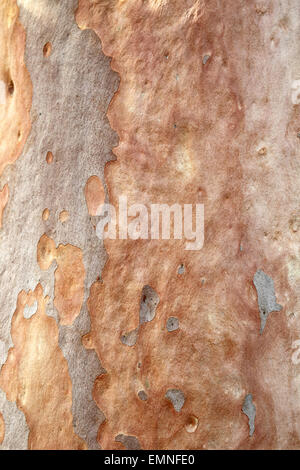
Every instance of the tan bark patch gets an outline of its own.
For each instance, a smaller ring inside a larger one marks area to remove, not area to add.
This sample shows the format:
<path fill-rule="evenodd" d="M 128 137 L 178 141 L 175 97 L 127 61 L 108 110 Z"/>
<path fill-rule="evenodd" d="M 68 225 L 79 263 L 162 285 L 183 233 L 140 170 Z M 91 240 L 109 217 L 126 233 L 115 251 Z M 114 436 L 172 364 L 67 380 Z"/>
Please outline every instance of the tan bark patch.
<path fill-rule="evenodd" d="M 47 270 L 55 259 L 56 259 L 56 249 L 55 242 L 49 237 L 45 234 L 43 234 L 38 243 L 37 250 L 37 261 L 39 265 L 42 270 Z"/>
<path fill-rule="evenodd" d="M 57 268 L 55 272 L 55 293 L 54 304 L 59 313 L 60 319 L 62 325 L 71 325 L 80 312 L 81 307 L 83 302 L 84 294 L 85 268 L 84 269 L 82 250 L 69 244 L 65 245 L 60 244 L 57 249 L 53 240 L 45 234 L 40 239 L 37 248 L 37 260 L 39 265 L 42 270 L 47 270 L 55 259 L 57 263 Z"/>
<path fill-rule="evenodd" d="M 30 449 L 85 449 L 85 442 L 75 434 L 73 429 L 71 408 L 72 402 L 72 387 L 69 375 L 67 363 L 58 344 L 58 327 L 54 319 L 46 315 L 46 299 L 43 295 L 43 290 L 40 283 L 33 292 L 21 291 L 18 297 L 16 310 L 13 317 L 11 333 L 14 347 L 9 350 L 8 358 L 1 371 L 0 378 L 0 385 L 10 401 L 16 401 L 18 407 L 24 412 L 30 431 L 28 445 Z M 25 319 L 23 313 L 27 303 L 31 303 L 36 300 L 38 304 L 37 312 L 29 319 Z"/>
<path fill-rule="evenodd" d="M 61 324 L 66 325 L 71 325 L 80 312 L 84 296 L 84 289 L 85 271 L 83 261 L 82 250 L 69 244 L 67 245 L 59 245 L 56 254 L 56 259 L 58 267 L 55 272 L 55 293 L 54 304 L 60 316 Z"/>
<path fill-rule="evenodd" d="M 42 219 L 45 221 L 47 221 L 50 215 L 50 212 L 48 208 L 45 208 L 42 214 Z"/>
<path fill-rule="evenodd" d="M 69 218 L 69 214 L 68 211 L 64 210 L 60 212 L 59 217 L 60 222 L 62 223 L 66 222 Z"/>
<path fill-rule="evenodd" d="M 3 0 L 0 4 L 0 176 L 6 165 L 14 162 L 19 157 L 30 130 L 30 111 L 32 96 L 32 87 L 29 75 L 24 63 L 25 36 L 25 32 L 18 19 L 19 11 L 16 0 Z"/>
<path fill-rule="evenodd" d="M 94 175 L 89 178 L 86 183 L 85 188 L 85 195 L 88 211 L 91 216 L 97 216 L 97 210 L 104 202 L 105 198 L 105 194 L 103 186 L 101 181 L 98 177 Z"/>

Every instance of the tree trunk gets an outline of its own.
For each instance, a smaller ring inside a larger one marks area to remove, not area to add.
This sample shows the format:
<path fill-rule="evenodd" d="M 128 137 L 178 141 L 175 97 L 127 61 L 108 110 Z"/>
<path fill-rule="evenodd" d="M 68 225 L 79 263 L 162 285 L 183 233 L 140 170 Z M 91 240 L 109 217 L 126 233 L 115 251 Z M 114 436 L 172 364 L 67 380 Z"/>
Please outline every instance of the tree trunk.
<path fill-rule="evenodd" d="M 0 303 L 0 449 L 297 449 L 300 444 L 300 281 L 299 233 L 300 223 L 300 61 L 299 57 L 300 1 L 187 0 L 1 0 L 0 9 L 0 237 L 1 280 Z"/>

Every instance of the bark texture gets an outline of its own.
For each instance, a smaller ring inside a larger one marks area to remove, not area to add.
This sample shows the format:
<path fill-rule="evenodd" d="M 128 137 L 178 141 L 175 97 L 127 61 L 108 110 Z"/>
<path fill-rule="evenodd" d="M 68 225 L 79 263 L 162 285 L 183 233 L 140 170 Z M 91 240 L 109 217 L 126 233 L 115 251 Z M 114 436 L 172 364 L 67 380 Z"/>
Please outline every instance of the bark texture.
<path fill-rule="evenodd" d="M 0 448 L 65 449 L 295 449 L 300 447 L 300 363 L 298 351 L 300 340 L 300 258 L 299 254 L 300 204 L 300 5 L 298 0 L 274 1 L 214 0 L 78 0 L 2 0 L 0 7 L 0 221 L 1 294 L 0 298 Z M 131 204 L 205 204 L 204 243 L 202 250 L 186 251 L 184 240 L 120 239 L 100 241 L 96 232 L 100 205 L 105 201 L 117 207 L 121 195 Z"/>

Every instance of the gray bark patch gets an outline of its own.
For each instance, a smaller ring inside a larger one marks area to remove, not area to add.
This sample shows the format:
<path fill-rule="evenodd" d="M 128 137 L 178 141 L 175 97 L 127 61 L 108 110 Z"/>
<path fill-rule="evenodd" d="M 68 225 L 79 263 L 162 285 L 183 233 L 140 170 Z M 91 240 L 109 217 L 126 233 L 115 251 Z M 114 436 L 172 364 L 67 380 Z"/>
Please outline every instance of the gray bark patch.
<path fill-rule="evenodd" d="M 128 450 L 140 450 L 141 448 L 140 444 L 138 440 L 135 436 L 129 436 L 122 434 L 118 434 L 120 435 L 116 436 L 115 441 L 118 442 L 122 443 L 124 447 Z"/>
<path fill-rule="evenodd" d="M 143 287 L 140 306 L 140 324 L 151 321 L 154 319 L 157 306 L 159 302 L 159 297 L 155 290 L 151 287 L 147 285 Z"/>
<path fill-rule="evenodd" d="M 177 330 L 179 327 L 179 320 L 175 317 L 169 317 L 167 321 L 166 327 L 169 332 L 171 332 Z"/>
<path fill-rule="evenodd" d="M 273 280 L 266 274 L 262 270 L 258 270 L 255 274 L 253 280 L 257 292 L 258 298 L 258 303 L 260 314 L 261 324 L 260 331 L 261 335 L 265 327 L 268 316 L 271 312 L 278 311 L 282 310 L 282 306 L 276 303 L 276 298 Z"/>
<path fill-rule="evenodd" d="M 129 346 L 134 346 L 136 343 L 138 336 L 139 328 L 136 328 L 136 329 L 129 332 L 124 335 L 121 336 L 121 342 L 126 345 Z"/>
<path fill-rule="evenodd" d="M 172 403 L 174 408 L 176 412 L 180 412 L 185 402 L 185 398 L 184 394 L 181 390 L 177 389 L 169 389 L 166 394 L 165 397 L 167 399 Z"/>
<path fill-rule="evenodd" d="M 0 389 L 0 411 L 3 416 L 5 424 L 5 433 L 4 440 L 0 446 L 0 450 L 28 450 L 28 440 L 29 430 L 24 413 L 18 408 L 15 402 L 12 402 L 6 399 L 5 393 Z"/>
<path fill-rule="evenodd" d="M 184 274 L 185 270 L 185 268 L 183 264 L 181 264 L 178 268 L 178 274 L 180 275 Z"/>
<path fill-rule="evenodd" d="M 148 397 L 147 393 L 143 390 L 142 390 L 138 392 L 138 396 L 140 400 L 145 401 L 149 398 Z"/>
<path fill-rule="evenodd" d="M 244 414 L 248 417 L 249 423 L 249 436 L 251 437 L 253 434 L 255 430 L 255 424 L 256 408 L 254 404 L 253 403 L 252 394 L 248 394 L 245 398 L 243 403 L 242 410 Z"/>
<path fill-rule="evenodd" d="M 203 58 L 202 63 L 203 61 L 203 65 L 207 65 L 206 64 L 210 58 L 210 55 L 205 55 Z"/>
<path fill-rule="evenodd" d="M 155 290 L 148 285 L 143 287 L 142 292 L 140 304 L 139 322 L 139 326 L 135 329 L 121 336 L 121 342 L 125 345 L 130 346 L 134 346 L 137 341 L 139 333 L 139 329 L 142 324 L 153 320 L 155 316 L 157 306 L 159 302 L 159 297 Z"/>

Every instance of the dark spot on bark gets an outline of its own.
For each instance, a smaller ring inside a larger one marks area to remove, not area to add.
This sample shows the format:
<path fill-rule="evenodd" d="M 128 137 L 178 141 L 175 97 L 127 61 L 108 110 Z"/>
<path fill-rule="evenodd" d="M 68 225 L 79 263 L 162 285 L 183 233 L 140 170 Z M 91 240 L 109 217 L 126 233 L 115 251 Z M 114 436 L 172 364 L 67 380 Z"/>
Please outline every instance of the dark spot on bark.
<path fill-rule="evenodd" d="M 8 82 L 8 93 L 12 96 L 14 93 L 14 89 L 15 89 L 13 80 L 10 80 L 9 84 Z"/>
<path fill-rule="evenodd" d="M 148 399 L 148 396 L 144 390 L 142 390 L 138 392 L 138 396 L 140 400 L 145 401 Z"/>

